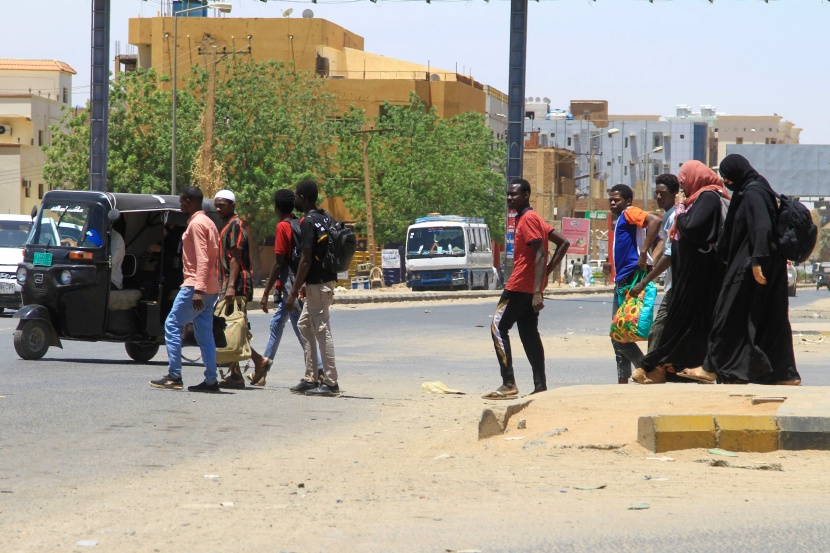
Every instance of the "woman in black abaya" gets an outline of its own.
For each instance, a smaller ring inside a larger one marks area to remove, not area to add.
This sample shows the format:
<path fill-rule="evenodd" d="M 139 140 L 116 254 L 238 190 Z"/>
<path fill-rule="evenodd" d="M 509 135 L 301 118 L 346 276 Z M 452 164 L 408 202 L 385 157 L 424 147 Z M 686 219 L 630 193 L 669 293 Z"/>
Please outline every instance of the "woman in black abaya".
<path fill-rule="evenodd" d="M 719 257 L 727 263 L 726 273 L 714 312 L 712 331 L 709 336 L 707 356 L 702 369 L 689 369 L 680 374 L 698 380 L 713 380 L 716 374 L 718 382 L 799 385 L 801 381 L 795 365 L 791 328 L 788 317 L 787 273 L 786 260 L 777 250 L 777 201 L 769 184 L 742 155 L 730 154 L 720 164 L 721 177 L 733 194 L 718 248 Z"/>
<path fill-rule="evenodd" d="M 706 355 L 708 335 L 712 327 L 712 317 L 724 276 L 725 265 L 718 261 L 716 247 L 722 223 L 722 198 L 730 199 L 722 182 L 714 171 L 701 162 L 693 160 L 685 162 L 677 175 L 687 199 L 677 204 L 675 223 L 669 237 L 673 241 L 671 257 L 672 281 L 672 295 L 663 332 L 657 345 L 643 360 L 643 367 L 652 383 L 666 382 L 666 369 L 672 372 L 702 366 Z"/>

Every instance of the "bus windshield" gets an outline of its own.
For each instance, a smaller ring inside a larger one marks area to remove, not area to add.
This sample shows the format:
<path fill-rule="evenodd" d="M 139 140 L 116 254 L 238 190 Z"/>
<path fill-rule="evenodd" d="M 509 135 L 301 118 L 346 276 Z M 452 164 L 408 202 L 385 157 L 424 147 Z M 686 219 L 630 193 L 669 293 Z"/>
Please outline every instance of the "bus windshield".
<path fill-rule="evenodd" d="M 462 257 L 466 255 L 465 237 L 463 228 L 456 226 L 433 226 L 410 229 L 407 241 L 407 258 L 444 257 L 449 256 Z"/>

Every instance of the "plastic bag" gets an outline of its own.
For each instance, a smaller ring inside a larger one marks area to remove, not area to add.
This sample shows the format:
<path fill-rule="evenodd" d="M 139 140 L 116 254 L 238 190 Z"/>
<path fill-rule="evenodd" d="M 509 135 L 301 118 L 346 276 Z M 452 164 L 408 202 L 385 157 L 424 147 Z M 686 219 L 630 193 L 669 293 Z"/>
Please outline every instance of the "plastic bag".
<path fill-rule="evenodd" d="M 627 343 L 647 340 L 653 323 L 653 315 L 657 292 L 657 287 L 653 282 L 649 282 L 639 297 L 629 297 L 627 292 L 648 274 L 640 269 L 635 276 L 630 285 L 618 290 L 618 309 L 613 318 L 610 328 L 610 337 L 618 343 Z"/>

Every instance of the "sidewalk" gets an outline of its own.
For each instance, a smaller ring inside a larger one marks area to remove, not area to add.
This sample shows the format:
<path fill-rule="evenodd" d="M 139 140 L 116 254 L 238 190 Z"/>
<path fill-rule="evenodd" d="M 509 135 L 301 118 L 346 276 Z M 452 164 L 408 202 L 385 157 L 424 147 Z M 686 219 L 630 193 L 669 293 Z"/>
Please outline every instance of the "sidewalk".
<path fill-rule="evenodd" d="M 630 385 L 576 386 L 558 389 L 510 402 L 488 401 L 479 421 L 479 440 L 508 433 L 524 441 L 542 440 L 582 447 L 638 442 L 646 450 L 656 453 L 688 449 L 715 448 L 729 452 L 767 452 L 779 450 L 830 450 L 830 387 L 790 387 L 786 386 L 665 384 L 649 386 Z"/>
<path fill-rule="evenodd" d="M 414 292 L 403 284 L 366 290 L 359 290 L 347 289 L 338 287 L 334 299 L 333 304 L 357 304 L 432 301 L 468 299 L 497 298 L 502 294 L 502 290 L 490 290 L 430 291 Z M 613 286 L 567 287 L 553 285 L 545 291 L 545 297 L 594 294 L 606 294 L 610 296 L 613 291 Z M 262 295 L 264 289 L 259 287 L 254 290 L 254 301 L 258 302 Z"/>

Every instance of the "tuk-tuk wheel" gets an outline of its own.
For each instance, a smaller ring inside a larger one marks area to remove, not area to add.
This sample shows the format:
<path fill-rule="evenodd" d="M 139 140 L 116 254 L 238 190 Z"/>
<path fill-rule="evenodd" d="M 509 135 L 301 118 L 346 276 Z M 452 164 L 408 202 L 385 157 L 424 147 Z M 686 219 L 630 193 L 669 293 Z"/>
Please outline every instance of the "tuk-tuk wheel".
<path fill-rule="evenodd" d="M 21 358 L 25 360 L 37 360 L 42 358 L 46 353 L 49 348 L 51 340 L 51 329 L 46 321 L 35 319 L 27 321 L 19 330 L 14 331 L 14 346 L 16 351 Z"/>
<path fill-rule="evenodd" d="M 157 353 L 160 347 L 158 343 L 150 343 L 128 342 L 125 345 L 126 352 L 130 358 L 137 362 L 143 363 L 151 360 Z"/>

